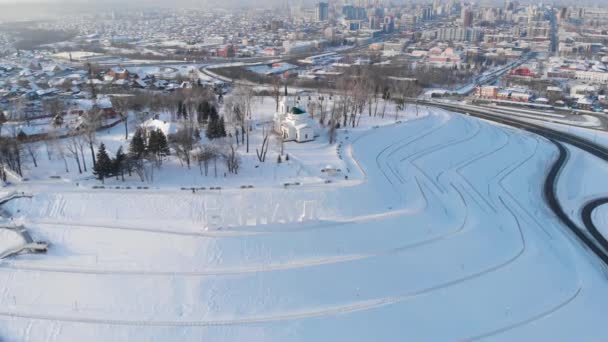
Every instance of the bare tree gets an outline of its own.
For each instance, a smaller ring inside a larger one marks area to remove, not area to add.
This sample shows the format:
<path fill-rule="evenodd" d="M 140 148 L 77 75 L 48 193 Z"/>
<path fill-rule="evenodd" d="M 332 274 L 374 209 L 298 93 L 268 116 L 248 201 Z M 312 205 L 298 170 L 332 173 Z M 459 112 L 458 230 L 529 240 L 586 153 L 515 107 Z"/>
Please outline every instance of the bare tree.
<path fill-rule="evenodd" d="M 254 93 L 252 88 L 246 88 L 243 97 L 244 106 L 246 113 L 245 120 L 244 124 L 246 132 L 246 153 L 249 153 L 249 137 L 251 129 L 252 112 L 252 108 L 255 97 L 254 98 Z"/>
<path fill-rule="evenodd" d="M 19 176 L 23 176 L 22 168 L 23 164 L 23 153 L 24 153 L 21 142 L 16 138 L 0 138 L 0 162 L 3 166 L 3 173 L 5 167 L 16 172 Z"/>
<path fill-rule="evenodd" d="M 284 153 L 285 139 L 283 134 L 278 132 L 275 134 L 277 146 L 279 150 L 280 155 L 283 155 Z"/>
<path fill-rule="evenodd" d="M 323 94 L 318 94 L 316 101 L 316 106 L 319 110 L 321 120 L 324 120 L 327 103 L 327 96 L 326 96 Z"/>
<path fill-rule="evenodd" d="M 279 78 L 273 78 L 272 87 L 272 95 L 276 106 L 275 111 L 279 111 L 279 105 L 281 94 L 281 86 Z"/>
<path fill-rule="evenodd" d="M 57 154 L 63 162 L 65 168 L 65 172 L 68 173 L 70 172 L 69 169 L 67 161 L 67 152 L 64 145 L 57 141 L 56 140 L 54 146 Z"/>
<path fill-rule="evenodd" d="M 353 96 L 350 123 L 353 128 L 357 126 L 360 120 L 362 114 L 366 105 L 369 100 L 369 91 L 368 93 L 369 85 L 368 86 L 369 81 L 364 74 L 357 74 L 354 78 L 352 82 Z"/>
<path fill-rule="evenodd" d="M 238 125 L 241 131 L 241 143 L 246 145 L 246 152 L 249 153 L 249 133 L 251 129 L 250 124 L 252 113 L 252 107 L 254 99 L 254 94 L 251 88 L 239 86 L 233 93 L 226 105 L 227 113 L 231 122 Z M 238 143 L 238 137 L 237 139 L 237 145 Z"/>
<path fill-rule="evenodd" d="M 80 153 L 80 156 L 84 171 L 87 172 L 87 166 L 86 159 L 84 153 L 85 146 L 86 144 L 86 139 L 81 135 L 79 135 L 75 137 L 76 143 L 76 145 Z"/>
<path fill-rule="evenodd" d="M 322 108 L 319 122 L 323 127 L 326 123 L 327 111 L 324 109 L 323 110 Z M 334 96 L 333 98 L 333 94 L 330 93 L 328 101 L 328 103 L 331 99 L 332 103 L 331 114 L 333 116 L 336 110 L 336 102 Z"/>
<path fill-rule="evenodd" d="M 243 107 L 237 96 L 234 95 L 226 99 L 224 107 L 225 115 L 229 122 L 236 126 L 240 126 L 244 131 L 245 111 Z M 238 147 L 239 144 L 239 133 L 237 128 L 235 131 L 235 140 Z"/>
<path fill-rule="evenodd" d="M 96 77 L 96 75 L 97 67 L 90 63 L 87 63 L 86 65 L 88 73 L 89 81 L 88 79 L 88 84 L 89 84 L 92 97 L 95 101 L 97 98 L 97 91 L 95 83 L 93 81 Z"/>
<path fill-rule="evenodd" d="M 383 118 L 385 117 L 386 109 L 387 105 L 391 98 L 390 87 L 386 86 L 384 86 L 382 92 L 382 96 L 383 104 L 381 117 Z"/>
<path fill-rule="evenodd" d="M 208 176 L 209 166 L 209 162 L 217 157 L 217 149 L 213 146 L 209 144 L 205 144 L 199 148 L 199 150 L 195 153 L 194 157 L 199 166 L 200 171 L 202 175 Z"/>
<path fill-rule="evenodd" d="M 392 85 L 392 92 L 393 96 L 392 98 L 396 105 L 395 120 L 398 120 L 398 115 L 400 110 L 404 110 L 407 102 L 409 99 L 417 97 L 420 94 L 421 90 L 420 86 L 414 81 L 410 80 L 395 80 Z M 418 116 L 418 108 L 416 103 L 416 111 Z"/>
<path fill-rule="evenodd" d="M 266 156 L 268 150 L 269 142 L 270 130 L 265 127 L 263 129 L 263 139 L 262 144 L 259 150 L 256 147 L 256 153 L 257 157 L 260 162 L 265 162 Z"/>
<path fill-rule="evenodd" d="M 79 174 L 82 174 L 82 169 L 80 161 L 79 149 L 79 145 L 76 137 L 70 137 L 67 141 L 65 145 L 65 148 L 68 155 L 72 158 L 73 158 L 76 163 L 78 168 Z"/>
<path fill-rule="evenodd" d="M 26 106 L 25 99 L 21 97 L 20 97 L 12 102 L 12 110 L 10 110 L 10 118 L 14 120 L 20 120 L 27 121 L 29 126 L 29 115 L 25 113 L 27 112 L 25 110 Z"/>
<path fill-rule="evenodd" d="M 124 122 L 125 136 L 125 140 L 128 140 L 128 112 L 130 109 L 129 102 L 129 98 L 125 96 L 116 96 L 112 98 L 112 104 L 115 110 Z"/>
<path fill-rule="evenodd" d="M 88 144 L 93 164 L 94 168 L 96 164 L 95 150 L 94 146 L 96 143 L 96 133 L 98 129 L 102 126 L 103 117 L 103 113 L 95 104 L 92 110 L 84 116 L 84 121 L 81 126 L 83 129 L 83 136 Z"/>
<path fill-rule="evenodd" d="M 368 116 L 376 116 L 378 111 L 378 106 L 379 100 L 381 93 L 381 81 L 376 73 L 375 73 L 370 69 L 366 69 L 364 76 L 367 80 L 366 84 L 368 97 L 367 101 L 368 105 Z"/>
<path fill-rule="evenodd" d="M 60 131 L 57 131 L 57 127 L 52 126 L 50 130 L 48 131 L 47 135 L 47 139 L 44 140 L 45 148 L 48 161 L 52 160 L 53 151 L 56 143 L 56 141 L 60 135 Z"/>
<path fill-rule="evenodd" d="M 3 125 L 8 121 L 8 120 L 4 112 L 5 111 L 0 111 L 0 137 L 1 135 Z"/>
<path fill-rule="evenodd" d="M 43 110 L 50 115 L 52 115 L 54 118 L 59 116 L 63 116 L 64 112 L 66 108 L 65 102 L 57 98 L 47 100 L 43 102 Z"/>
<path fill-rule="evenodd" d="M 235 147 L 231 143 L 227 150 L 224 154 L 224 160 L 225 158 L 227 168 L 230 173 L 237 174 L 240 167 L 240 158 L 237 153 Z"/>
<path fill-rule="evenodd" d="M 352 83 L 350 80 L 350 75 L 345 74 L 340 78 L 338 80 L 336 86 L 339 90 L 338 96 L 336 98 L 339 117 L 337 118 L 334 117 L 334 121 L 342 119 L 342 126 L 346 126 L 350 110 L 353 102 L 352 95 Z"/>
<path fill-rule="evenodd" d="M 336 112 L 332 110 L 331 116 L 328 123 L 329 127 L 328 132 L 329 140 L 329 144 L 331 144 L 335 143 L 337 134 L 337 126 L 339 123 L 336 117 Z"/>
<path fill-rule="evenodd" d="M 37 168 L 38 166 L 37 158 L 38 154 L 38 149 L 39 145 L 35 142 L 25 143 L 25 150 L 30 159 L 35 167 Z"/>
<path fill-rule="evenodd" d="M 194 149 L 197 141 L 194 136 L 194 130 L 192 126 L 188 122 L 179 131 L 169 137 L 169 141 L 175 150 L 177 155 L 181 162 L 186 163 L 187 167 L 190 168 L 191 162 L 191 154 Z"/>

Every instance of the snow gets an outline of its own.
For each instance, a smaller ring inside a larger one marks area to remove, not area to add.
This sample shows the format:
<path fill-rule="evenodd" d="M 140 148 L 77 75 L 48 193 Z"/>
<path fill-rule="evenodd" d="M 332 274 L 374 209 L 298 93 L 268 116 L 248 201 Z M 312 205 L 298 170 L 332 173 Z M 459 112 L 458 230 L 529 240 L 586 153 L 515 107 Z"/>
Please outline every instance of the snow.
<path fill-rule="evenodd" d="M 486 107 L 480 107 L 487 110 L 488 109 L 501 115 L 505 115 L 515 117 L 526 120 L 531 119 L 531 120 L 542 121 L 559 124 L 590 128 L 596 128 L 601 127 L 601 122 L 597 117 L 585 115 L 572 116 L 568 117 L 564 115 L 551 113 L 540 111 L 525 110 L 516 108 L 508 108 L 497 106 L 495 107 L 490 106 Z"/>
<path fill-rule="evenodd" d="M 37 239 L 51 242 L 48 255 L 24 255 L 0 262 L 0 336 L 7 341 L 36 340 L 76 340 L 295 341 L 503 340 L 594 340 L 602 337 L 608 288 L 603 274 L 543 203 L 541 190 L 546 172 L 558 155 L 555 147 L 541 137 L 436 109 L 421 108 L 419 117 L 411 107 L 398 121 L 363 117 L 360 129 L 339 130 L 339 148 L 328 144 L 323 136 L 309 144 L 288 144 L 289 164 L 266 163 L 255 169 L 251 157 L 240 175 L 216 180 L 172 164 L 162 167 L 168 173 L 147 190 L 90 190 L 93 181 L 83 180 L 85 185 L 49 181 L 41 174 L 19 187 L 35 194 L 33 198 L 13 200 L 5 205 L 17 222 L 25 225 Z M 209 184 L 222 180 L 229 187 L 220 191 L 181 192 L 175 185 L 195 180 Z M 320 170 L 328 165 L 350 171 L 350 180 L 335 178 L 327 185 Z M 124 142 L 119 126 L 100 137 L 112 151 Z M 268 101 L 258 106 L 260 124 L 274 104 Z M 237 188 L 244 181 L 256 183 L 253 189 Z M 285 180 L 301 182 L 300 186 L 282 187 Z M 260 135 L 257 127 L 251 145 L 257 146 Z"/>
<path fill-rule="evenodd" d="M 471 80 L 469 83 L 460 86 L 452 90 L 444 89 L 436 89 L 430 88 L 425 90 L 424 96 L 430 97 L 434 94 L 440 95 L 444 95 L 448 93 L 452 93 L 460 95 L 466 95 L 472 92 L 478 85 L 483 84 L 487 84 L 508 71 L 516 67 L 521 64 L 521 61 L 515 61 L 510 63 L 503 66 L 499 66 L 487 71 Z"/>
<path fill-rule="evenodd" d="M 7 252 L 17 249 L 25 244 L 25 240 L 16 232 L 11 230 L 0 227 L 0 256 Z"/>
<path fill-rule="evenodd" d="M 77 61 L 90 59 L 91 58 L 96 57 L 103 56 L 103 54 L 91 52 L 83 51 L 74 51 L 70 52 L 62 52 L 51 55 L 51 57 L 65 60 L 69 60 L 71 54 L 72 59 Z"/>
<path fill-rule="evenodd" d="M 167 121 L 163 121 L 156 119 L 153 119 L 146 121 L 142 126 L 146 128 L 149 131 L 156 130 L 160 129 L 166 136 L 168 135 L 177 133 L 178 129 L 177 125 L 175 123 Z"/>
<path fill-rule="evenodd" d="M 539 123 L 546 126 L 559 131 L 569 133 L 588 140 L 605 147 L 608 147 L 608 132 L 604 130 L 595 129 L 591 129 L 583 127 L 578 127 L 570 125 L 560 124 L 548 122 L 539 121 L 535 121 L 535 123 Z"/>
<path fill-rule="evenodd" d="M 96 106 L 102 109 L 111 109 L 113 106 L 110 98 L 108 97 L 100 97 L 100 98 L 93 100 L 84 99 L 74 100 L 73 102 L 76 107 L 83 110 L 87 111 L 91 110 L 95 106 Z"/>
<path fill-rule="evenodd" d="M 608 205 L 602 205 L 595 209 L 592 214 L 592 218 L 595 225 L 602 235 L 608 239 Z"/>
<path fill-rule="evenodd" d="M 558 197 L 562 203 L 569 217 L 581 227 L 584 227 L 581 216 L 581 212 L 583 205 L 594 199 L 608 196 L 608 182 L 605 176 L 608 172 L 608 164 L 599 158 L 570 145 L 566 145 L 569 155 L 568 161 L 562 172 L 558 183 L 557 192 Z M 605 225 L 603 229 L 605 232 Z"/>
<path fill-rule="evenodd" d="M 289 63 L 276 63 L 278 64 L 266 65 L 257 65 L 246 68 L 255 73 L 266 75 L 276 74 L 280 74 L 290 70 L 297 69 L 298 67 Z"/>

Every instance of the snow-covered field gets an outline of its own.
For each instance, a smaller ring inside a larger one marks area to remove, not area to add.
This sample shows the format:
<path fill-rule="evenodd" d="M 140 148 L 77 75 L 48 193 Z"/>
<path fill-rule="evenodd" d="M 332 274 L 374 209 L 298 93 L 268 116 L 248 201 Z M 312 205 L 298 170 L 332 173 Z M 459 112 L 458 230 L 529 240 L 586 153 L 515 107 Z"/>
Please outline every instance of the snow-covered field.
<path fill-rule="evenodd" d="M 568 161 L 565 166 L 560 175 L 560 181 L 558 182 L 557 195 L 563 204 L 572 220 L 577 223 L 580 227 L 584 227 L 581 217 L 581 211 L 584 204 L 594 199 L 602 197 L 608 197 L 608 179 L 605 179 L 608 172 L 608 164 L 599 158 L 588 153 L 585 153 L 579 149 L 570 145 L 566 145 L 569 155 Z"/>
<path fill-rule="evenodd" d="M 540 124 L 550 128 L 556 130 L 581 137 L 601 146 L 608 147 L 608 131 L 597 129 L 592 129 L 581 127 L 574 126 L 570 124 L 560 124 L 551 122 L 547 122 L 539 120 L 530 120 L 536 124 Z"/>
<path fill-rule="evenodd" d="M 608 295 L 608 283 L 587 251 L 581 248 L 544 204 L 541 191 L 546 172 L 558 155 L 555 147 L 538 136 L 437 110 L 425 110 L 425 115 L 404 117 L 402 122 L 374 129 L 357 129 L 339 134 L 341 160 L 332 157 L 338 152 L 323 141 L 292 147 L 297 171 L 285 173 L 284 179 L 302 180 L 302 186 L 283 188 L 279 180 L 260 181 L 254 189 L 228 188 L 224 190 L 192 193 L 155 185 L 147 191 L 111 190 L 97 191 L 65 182 L 52 182 L 36 176 L 26 188 L 35 197 L 10 201 L 4 207 L 39 240 L 50 241 L 51 247 L 47 255 L 26 255 L 0 261 L 0 338 L 4 341 L 107 341 L 130 340 L 163 341 L 298 341 L 545 340 L 562 341 L 602 339 Z M 330 162 L 351 172 L 351 179 L 324 184 L 317 168 Z M 274 166 L 261 175 L 245 174 L 252 181 L 272 174 Z"/>
<path fill-rule="evenodd" d="M 0 255 L 23 246 L 25 243 L 24 239 L 16 232 L 4 228 L 0 228 Z"/>
<path fill-rule="evenodd" d="M 608 179 L 605 178 L 608 173 L 608 164 L 601 159 L 572 146 L 566 145 L 569 155 L 568 161 L 560 176 L 560 180 L 558 183 L 557 194 L 569 216 L 580 227 L 584 227 L 582 219 L 583 206 L 595 199 L 608 197 Z M 608 239 L 608 216 L 606 216 L 606 205 L 597 208 L 592 214 L 592 218 L 598 230 Z"/>
<path fill-rule="evenodd" d="M 600 233 L 608 239 L 608 205 L 603 205 L 599 207 L 592 213 L 592 217 L 593 221 Z"/>

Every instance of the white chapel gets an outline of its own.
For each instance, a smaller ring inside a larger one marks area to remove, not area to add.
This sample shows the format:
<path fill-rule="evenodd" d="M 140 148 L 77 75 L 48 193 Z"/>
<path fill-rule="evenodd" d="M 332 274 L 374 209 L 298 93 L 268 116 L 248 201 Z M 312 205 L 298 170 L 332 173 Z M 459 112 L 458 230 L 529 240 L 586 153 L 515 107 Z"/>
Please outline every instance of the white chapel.
<path fill-rule="evenodd" d="M 299 107 L 297 102 L 285 96 L 279 103 L 279 110 L 275 113 L 274 120 L 274 130 L 283 136 L 284 141 L 295 141 L 300 143 L 304 142 L 313 141 L 315 138 L 314 122 L 309 116 L 307 112 Z"/>

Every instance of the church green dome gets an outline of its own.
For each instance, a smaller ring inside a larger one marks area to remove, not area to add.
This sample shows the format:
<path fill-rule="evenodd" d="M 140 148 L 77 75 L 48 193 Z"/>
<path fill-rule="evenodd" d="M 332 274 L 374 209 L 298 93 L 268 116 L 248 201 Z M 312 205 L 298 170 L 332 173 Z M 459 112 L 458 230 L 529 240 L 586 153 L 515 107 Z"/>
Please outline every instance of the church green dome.
<path fill-rule="evenodd" d="M 297 107 L 292 107 L 291 112 L 293 114 L 299 115 L 302 114 L 306 113 L 305 111 Z"/>

